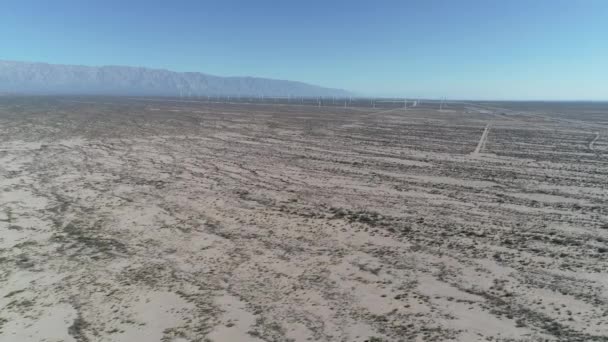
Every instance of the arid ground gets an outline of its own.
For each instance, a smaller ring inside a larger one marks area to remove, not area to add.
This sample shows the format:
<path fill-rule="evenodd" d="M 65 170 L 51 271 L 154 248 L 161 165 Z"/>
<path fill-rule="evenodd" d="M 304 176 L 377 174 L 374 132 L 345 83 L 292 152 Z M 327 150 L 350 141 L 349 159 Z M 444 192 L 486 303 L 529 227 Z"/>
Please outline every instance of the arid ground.
<path fill-rule="evenodd" d="M 608 105 L 468 103 L 410 108 L 352 108 L 303 105 L 213 103 L 159 99 L 4 97 L 0 99 L 0 342 L 59 341 L 189 342 L 213 341 L 608 341 Z"/>

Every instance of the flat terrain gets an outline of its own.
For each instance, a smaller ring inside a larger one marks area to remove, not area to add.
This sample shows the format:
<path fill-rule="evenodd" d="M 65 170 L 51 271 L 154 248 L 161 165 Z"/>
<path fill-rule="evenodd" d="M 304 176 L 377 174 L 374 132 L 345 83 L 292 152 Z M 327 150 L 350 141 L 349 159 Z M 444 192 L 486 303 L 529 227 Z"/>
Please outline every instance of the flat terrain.
<path fill-rule="evenodd" d="M 230 104 L 158 99 L 92 98 L 4 98 L 0 98 L 0 341 L 123 341 L 127 342 L 274 341 L 608 341 L 608 105 L 480 103 L 446 104 L 441 111 L 429 105 L 409 109 L 267 104 Z"/>

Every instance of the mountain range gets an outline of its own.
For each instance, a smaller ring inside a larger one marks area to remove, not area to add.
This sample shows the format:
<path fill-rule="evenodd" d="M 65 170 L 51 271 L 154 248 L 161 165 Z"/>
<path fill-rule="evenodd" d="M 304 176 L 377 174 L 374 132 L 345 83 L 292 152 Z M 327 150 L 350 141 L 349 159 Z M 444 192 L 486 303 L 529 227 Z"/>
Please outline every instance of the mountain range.
<path fill-rule="evenodd" d="M 0 60 L 0 93 L 27 94 L 122 95 L 157 96 L 193 96 L 216 95 L 271 96 L 351 96 L 349 91 L 322 87 L 300 82 L 252 77 L 224 77 L 195 72 L 175 72 L 167 70 L 124 66 L 92 66 L 66 65 Z"/>

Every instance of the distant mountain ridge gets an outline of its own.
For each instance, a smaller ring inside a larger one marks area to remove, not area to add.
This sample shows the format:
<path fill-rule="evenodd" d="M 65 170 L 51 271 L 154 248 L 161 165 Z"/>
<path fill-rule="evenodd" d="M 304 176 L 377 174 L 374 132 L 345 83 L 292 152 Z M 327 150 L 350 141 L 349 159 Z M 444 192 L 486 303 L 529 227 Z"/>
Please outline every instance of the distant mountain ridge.
<path fill-rule="evenodd" d="M 351 96 L 350 92 L 344 90 L 321 87 L 300 82 L 252 77 L 223 77 L 194 72 L 174 72 L 169 70 L 122 66 L 103 66 L 99 67 L 10 61 L 0 60 L 0 93 L 51 94 L 112 95 L 201 96 L 205 95 L 284 96 Z"/>

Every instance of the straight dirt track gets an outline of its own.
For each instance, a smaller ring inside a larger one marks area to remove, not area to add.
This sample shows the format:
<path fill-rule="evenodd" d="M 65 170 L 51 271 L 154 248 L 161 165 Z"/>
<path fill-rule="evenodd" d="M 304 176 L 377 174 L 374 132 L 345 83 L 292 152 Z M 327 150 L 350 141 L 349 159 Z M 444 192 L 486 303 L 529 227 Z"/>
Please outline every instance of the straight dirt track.
<path fill-rule="evenodd" d="M 608 160 L 597 155 L 608 151 L 605 135 L 589 139 L 597 130 L 597 112 L 588 118 L 561 116 L 557 120 L 516 109 L 505 114 L 497 109 L 475 110 L 448 104 L 442 112 L 428 108 L 388 109 L 230 104 L 113 98 L 0 98 L 0 341 L 172 341 L 608 341 Z"/>
<path fill-rule="evenodd" d="M 490 124 L 487 124 L 483 132 L 478 144 L 475 149 L 473 153 L 474 155 L 478 155 L 484 148 L 486 144 L 487 139 L 490 128 Z"/>

